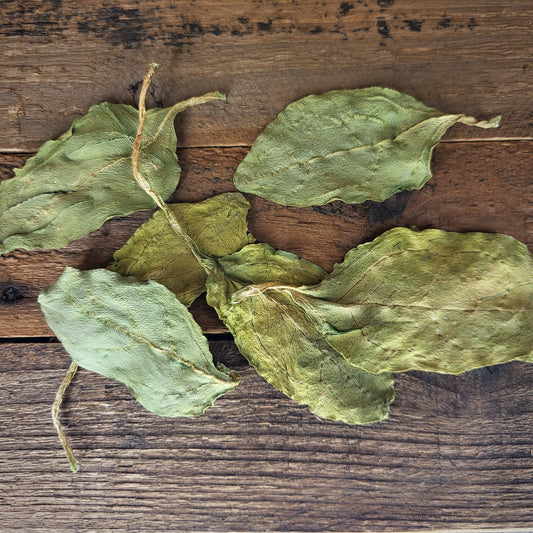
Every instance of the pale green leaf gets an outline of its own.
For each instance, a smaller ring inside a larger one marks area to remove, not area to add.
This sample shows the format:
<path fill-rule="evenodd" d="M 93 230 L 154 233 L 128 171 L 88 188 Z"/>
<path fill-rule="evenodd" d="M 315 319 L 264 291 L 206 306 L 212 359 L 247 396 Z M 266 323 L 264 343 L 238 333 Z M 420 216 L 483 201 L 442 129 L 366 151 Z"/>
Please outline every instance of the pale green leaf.
<path fill-rule="evenodd" d="M 213 363 L 206 338 L 186 308 L 168 289 L 153 281 L 141 282 L 132 277 L 122 277 L 117 273 L 102 269 L 83 272 L 67 267 L 57 283 L 42 292 L 38 299 L 47 321 L 74 361 L 84 368 L 123 382 L 145 408 L 161 416 L 192 416 L 202 414 L 218 397 L 234 388 L 239 381 L 223 367 L 217 368 Z"/>
<path fill-rule="evenodd" d="M 172 228 L 163 212 L 158 210 L 151 219 L 142 225 L 121 249 L 114 254 L 114 261 L 109 268 L 125 276 L 132 275 L 141 280 L 152 279 L 162 284 L 175 293 L 183 304 L 188 306 L 205 290 L 206 274 L 204 269 L 193 254 L 188 245 Z M 167 204 L 183 230 L 192 238 L 201 253 L 210 257 L 220 257 L 237 251 L 254 240 L 248 229 L 246 220 L 249 204 L 241 194 L 229 192 L 195 203 Z"/>
<path fill-rule="evenodd" d="M 98 228 L 109 218 L 155 207 L 154 201 L 139 187 L 134 178 L 131 160 L 133 142 L 138 129 L 138 111 L 130 105 L 103 103 L 91 107 L 87 115 L 75 120 L 71 128 L 57 140 L 45 143 L 34 157 L 30 158 L 22 169 L 15 170 L 15 177 L 0 183 L 0 253 L 7 253 L 15 249 L 58 248 Z M 150 109 L 147 114 L 140 160 L 140 170 L 155 191 L 163 198 L 168 198 L 176 188 L 180 174 L 176 153 L 176 138 L 173 121 L 177 113 L 189 106 L 223 96 L 216 93 L 196 99 L 192 99 L 166 109 Z"/>
<path fill-rule="evenodd" d="M 371 87 L 365 89 L 343 90 L 308 96 L 291 104 L 273 120 L 256 140 L 250 151 L 235 172 L 234 181 L 238 190 L 257 195 L 284 205 L 304 206 L 319 205 L 339 199 L 352 203 L 359 203 L 368 200 L 382 201 L 399 191 L 421 188 L 431 177 L 430 162 L 432 151 L 448 128 L 458 122 L 483 128 L 497 127 L 500 118 L 479 122 L 462 114 L 445 114 L 424 105 L 412 97 L 387 88 Z"/>
<path fill-rule="evenodd" d="M 474 368 L 516 360 L 531 360 L 533 345 L 533 256 L 525 246 L 511 237 L 499 234 L 473 233 L 462 234 L 435 230 L 416 231 L 405 228 L 395 228 L 377 238 L 350 251 L 342 262 L 317 286 L 301 290 L 292 295 L 327 338 L 328 342 L 352 364 L 371 372 L 421 370 L 457 374 Z"/>
<path fill-rule="evenodd" d="M 301 307 L 293 302 L 290 292 L 275 289 L 275 284 L 316 284 L 325 274 L 315 265 L 285 252 L 277 252 L 267 245 L 249 245 L 239 252 L 218 261 L 218 266 L 208 278 L 208 303 L 216 308 L 221 318 L 233 334 L 240 351 L 264 378 L 291 398 L 308 406 L 311 411 L 320 416 L 353 424 L 375 422 L 388 416 L 388 405 L 394 398 L 393 380 L 391 374 L 371 374 L 348 364 L 344 358 L 330 346 Z"/>

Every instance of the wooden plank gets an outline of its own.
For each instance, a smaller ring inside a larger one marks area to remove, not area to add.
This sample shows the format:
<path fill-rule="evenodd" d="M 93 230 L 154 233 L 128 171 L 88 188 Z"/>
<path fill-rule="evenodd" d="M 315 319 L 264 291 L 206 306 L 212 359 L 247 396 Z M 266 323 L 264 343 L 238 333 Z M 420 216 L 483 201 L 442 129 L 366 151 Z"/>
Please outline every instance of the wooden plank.
<path fill-rule="evenodd" d="M 361 205 L 352 205 L 339 202 L 312 208 L 296 208 L 284 207 L 253 196 L 249 197 L 251 204 L 249 223 L 251 230 L 258 240 L 298 254 L 329 270 L 352 247 L 372 239 L 387 229 L 396 226 L 434 227 L 454 231 L 482 231 L 507 233 L 526 243 L 533 250 L 532 220 L 533 214 L 531 170 L 533 166 L 533 143 L 529 142 L 443 143 L 436 148 L 433 163 L 434 178 L 420 191 L 409 191 L 396 195 L 383 203 L 367 202 Z M 149 217 L 149 212 L 108 221 L 101 229 L 57 251 L 17 251 L 0 257 L 0 329 L 0 337 L 32 337 L 53 335 L 46 324 L 37 303 L 37 296 L 41 289 L 55 282 L 67 265 L 85 269 L 105 267 L 111 260 L 113 252 L 125 243 L 137 227 Z M 173 201 L 196 201 L 233 189 L 232 174 L 246 153 L 246 148 L 181 149 L 179 155 L 183 168 L 183 176 Z M 194 305 L 193 312 L 205 331 L 215 333 L 226 331 L 212 310 L 202 300 Z M 25 157 L 12 155 L 0 158 L 0 179 L 12 176 L 12 166 L 22 165 Z"/>
<path fill-rule="evenodd" d="M 81 370 L 67 393 L 62 419 L 82 467 L 76 475 L 70 473 L 50 420 L 50 407 L 69 360 L 60 344 L 30 344 L 1 344 L 0 437 L 0 517 L 10 530 L 83 531 L 89 530 L 168 531 L 384 531 L 475 528 L 502 531 L 512 528 L 526 530 L 533 522 L 533 466 L 531 456 L 531 421 L 533 402 L 530 392 L 533 366 L 516 363 L 485 368 L 458 377 L 413 372 L 397 375 L 397 398 L 388 421 L 367 426 L 352 426 L 319 419 L 266 384 L 251 368 L 238 366 L 243 381 L 236 390 L 222 398 L 205 415 L 191 419 L 160 419 L 143 410 L 120 384 Z M 216 358 L 233 365 L 239 361 L 231 342 L 212 343 Z"/>
<path fill-rule="evenodd" d="M 0 89 L 0 151 L 33 151 L 46 140 L 56 137 L 93 104 L 106 100 L 133 103 L 148 62 L 156 60 L 162 65 L 152 89 L 149 104 L 168 105 L 187 97 L 216 89 L 227 92 L 228 104 L 214 103 L 185 112 L 178 125 L 180 146 L 250 145 L 261 130 L 288 103 L 303 96 L 332 89 L 382 85 L 402 90 L 443 111 L 473 114 L 483 118 L 499 113 L 505 117 L 500 130 L 482 131 L 474 128 L 454 127 L 447 139 L 503 137 L 533 138 L 532 113 L 533 75 L 531 65 L 533 4 L 528 0 L 448 0 L 445 4 L 415 0 L 365 2 L 330 0 L 315 2 L 265 0 L 260 2 L 204 0 L 130 2 L 95 0 L 80 10 L 78 4 L 57 0 L 4 0 L 0 7 L 0 38 L 2 81 Z"/>

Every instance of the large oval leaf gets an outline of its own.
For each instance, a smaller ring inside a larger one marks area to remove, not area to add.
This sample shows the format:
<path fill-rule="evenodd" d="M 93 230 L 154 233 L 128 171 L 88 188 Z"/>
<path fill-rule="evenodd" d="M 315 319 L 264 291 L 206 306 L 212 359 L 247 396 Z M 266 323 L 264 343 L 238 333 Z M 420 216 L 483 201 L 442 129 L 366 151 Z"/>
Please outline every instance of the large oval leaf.
<path fill-rule="evenodd" d="M 109 218 L 155 207 L 155 203 L 134 181 L 131 159 L 133 142 L 138 128 L 138 111 L 130 105 L 103 103 L 91 107 L 87 115 L 75 120 L 70 130 L 56 140 L 45 143 L 34 157 L 30 158 L 22 169 L 15 170 L 15 177 L 0 183 L 0 253 L 7 253 L 15 249 L 58 248 L 98 228 Z M 190 105 L 223 97 L 216 92 L 197 99 L 190 100 L 166 109 L 150 109 L 147 114 L 140 160 L 140 170 L 151 186 L 162 198 L 168 198 L 176 188 L 180 174 L 176 153 L 176 137 L 173 124 L 175 115 Z"/>
<path fill-rule="evenodd" d="M 173 230 L 163 212 L 158 210 L 152 218 L 141 226 L 122 248 L 114 254 L 114 261 L 109 268 L 125 276 L 132 275 L 141 280 L 155 280 L 174 292 L 183 304 L 188 306 L 204 291 L 207 276 L 204 269 L 193 254 L 184 239 Z M 248 229 L 246 217 L 250 205 L 241 194 L 229 192 L 195 203 L 167 204 L 183 229 L 195 243 L 201 253 L 210 257 L 221 257 L 237 251 L 254 240 Z"/>
<path fill-rule="evenodd" d="M 479 122 L 462 114 L 445 114 L 426 106 L 410 96 L 387 88 L 371 87 L 364 89 L 334 91 L 319 95 L 312 95 L 292 103 L 271 122 L 256 140 L 250 151 L 235 172 L 234 181 L 238 190 L 257 195 L 284 205 L 304 206 L 319 205 L 338 199 L 353 203 L 359 203 L 368 200 L 382 201 L 398 191 L 421 188 L 431 176 L 430 161 L 433 149 L 449 127 L 458 122 L 483 128 L 496 127 L 500 118 Z"/>
<path fill-rule="evenodd" d="M 221 395 L 233 389 L 238 383 L 238 379 L 221 366 L 217 368 L 213 363 L 206 338 L 186 308 L 168 289 L 153 281 L 141 282 L 132 277 L 125 278 L 114 272 L 102 269 L 83 272 L 67 267 L 57 283 L 41 292 L 39 301 L 48 323 L 76 363 L 87 369 L 123 382 L 145 408 L 160 416 L 192 416 L 202 414 Z"/>
<path fill-rule="evenodd" d="M 352 364 L 371 372 L 421 370 L 457 374 L 474 368 L 515 360 L 531 360 L 533 345 L 533 256 L 523 244 L 508 236 L 497 234 L 475 233 L 461 234 L 432 229 L 419 232 L 405 228 L 396 228 L 351 251 L 318 286 L 300 290 L 292 295 L 327 338 L 328 342 Z"/>
<path fill-rule="evenodd" d="M 291 398 L 308 406 L 311 411 L 320 416 L 353 424 L 369 423 L 384 419 L 388 414 L 388 405 L 394 398 L 393 380 L 390 374 L 375 375 L 350 365 L 326 340 L 301 307 L 293 302 L 291 294 L 283 290 L 262 290 L 276 283 L 298 285 L 302 283 L 313 284 L 319 281 L 324 274 L 318 267 L 285 252 L 277 252 L 267 245 L 251 245 L 228 257 L 218 261 L 219 267 L 208 277 L 208 303 L 216 308 L 221 318 L 233 334 L 240 351 L 264 378 Z M 264 284 L 261 288 L 249 287 L 250 283 Z"/>

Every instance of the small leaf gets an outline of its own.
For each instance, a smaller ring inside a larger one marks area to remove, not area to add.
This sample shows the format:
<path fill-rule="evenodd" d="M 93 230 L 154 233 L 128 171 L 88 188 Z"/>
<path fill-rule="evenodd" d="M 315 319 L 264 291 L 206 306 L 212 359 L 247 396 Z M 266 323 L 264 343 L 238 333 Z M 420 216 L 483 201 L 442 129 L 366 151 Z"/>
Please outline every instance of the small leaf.
<path fill-rule="evenodd" d="M 430 162 L 432 151 L 448 128 L 458 122 L 483 128 L 497 127 L 500 117 L 480 122 L 461 114 L 445 114 L 424 105 L 412 97 L 387 88 L 371 87 L 365 89 L 343 90 L 308 96 L 287 106 L 256 140 L 249 153 L 236 170 L 234 180 L 236 188 L 241 191 L 254 194 L 283 205 L 306 206 L 323 204 L 339 199 L 352 203 L 359 203 L 369 200 L 382 201 L 399 191 L 421 188 L 431 177 Z"/>
<path fill-rule="evenodd" d="M 277 252 L 267 245 L 245 246 L 241 251 L 218 261 L 218 266 L 208 278 L 208 303 L 216 308 L 221 318 L 233 334 L 240 351 L 264 378 L 291 398 L 308 406 L 311 411 L 320 416 L 353 424 L 375 422 L 388 416 L 388 405 L 394 398 L 393 380 L 391 374 L 370 374 L 347 363 L 341 355 L 329 345 L 300 306 L 294 303 L 290 293 L 276 288 L 264 291 L 264 287 L 273 287 L 276 283 L 315 284 L 324 276 L 324 272 L 315 265 L 286 252 Z M 264 285 L 247 286 L 252 283 Z"/>
<path fill-rule="evenodd" d="M 317 286 L 300 290 L 292 295 L 327 338 L 328 342 L 352 364 L 371 372 L 422 370 L 456 374 L 475 368 L 515 360 L 531 361 L 533 342 L 533 256 L 523 244 L 508 236 L 497 234 L 475 233 L 461 234 L 432 229 L 418 232 L 405 228 L 395 228 L 377 238 L 350 251 L 342 262 Z"/>
<path fill-rule="evenodd" d="M 168 289 L 153 281 L 141 282 L 131 277 L 125 278 L 116 273 L 102 269 L 83 272 L 67 267 L 57 283 L 41 292 L 39 301 L 48 323 L 76 363 L 87 369 L 123 382 L 145 408 L 160 416 L 192 416 L 202 414 L 218 397 L 234 388 L 239 382 L 222 367 L 217 369 L 213 363 L 206 338 L 186 308 Z"/>
<path fill-rule="evenodd" d="M 205 290 L 206 274 L 205 270 L 190 250 L 189 245 L 173 230 L 163 211 L 157 211 L 151 219 L 142 225 L 121 249 L 114 254 L 114 261 L 109 268 L 125 276 L 132 275 L 141 280 L 152 279 L 162 284 L 176 294 L 182 303 L 188 306 Z M 201 253 L 210 257 L 220 257 L 237 251 L 254 240 L 248 230 L 246 216 L 250 205 L 241 194 L 230 192 L 213 197 L 197 203 L 168 204 L 182 228 L 193 240 Z"/>
<path fill-rule="evenodd" d="M 30 158 L 22 169 L 15 170 L 15 177 L 0 183 L 0 253 L 5 254 L 15 249 L 58 248 L 98 228 L 109 218 L 155 207 L 155 202 L 135 183 L 131 161 L 132 149 L 139 122 L 137 110 L 130 105 L 104 103 L 91 107 L 87 115 L 75 120 L 71 128 L 57 140 L 45 143 L 34 157 Z M 140 168 L 153 189 L 164 198 L 168 198 L 176 188 L 180 174 L 176 153 L 176 138 L 173 123 L 176 114 L 191 105 L 223 97 L 218 92 L 195 98 L 166 109 L 152 109 L 147 112 L 144 142 L 141 148 Z"/>
<path fill-rule="evenodd" d="M 264 242 L 243 247 L 241 251 L 222 258 L 217 262 L 225 276 L 236 280 L 239 285 L 267 284 L 271 282 L 298 286 L 303 285 L 314 285 L 324 278 L 326 272 L 321 268 L 308 260 L 302 259 L 292 253 L 275 249 Z"/>

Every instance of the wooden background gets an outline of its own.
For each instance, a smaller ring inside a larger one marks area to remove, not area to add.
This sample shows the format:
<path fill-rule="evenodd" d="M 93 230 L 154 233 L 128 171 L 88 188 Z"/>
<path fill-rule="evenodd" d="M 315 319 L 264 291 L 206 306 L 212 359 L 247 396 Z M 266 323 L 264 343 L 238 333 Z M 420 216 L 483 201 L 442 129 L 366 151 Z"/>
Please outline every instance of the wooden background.
<path fill-rule="evenodd" d="M 194 305 L 195 315 L 209 336 L 215 358 L 240 371 L 243 383 L 200 418 L 163 420 L 144 411 L 120 384 L 81 370 L 68 392 L 61 417 L 82 466 L 78 474 L 70 473 L 50 420 L 49 407 L 70 360 L 43 320 L 36 299 L 40 289 L 54 282 L 67 264 L 85 269 L 104 266 L 149 212 L 107 222 L 101 229 L 59 251 L 17 251 L 0 257 L 0 529 L 36 531 L 128 530 L 137 531 L 400 531 L 420 529 L 526 531 L 533 526 L 532 365 L 514 363 L 482 369 L 457 377 L 413 372 L 397 375 L 397 395 L 389 421 L 359 428 L 320 419 L 267 385 L 241 358 L 224 329 L 203 302 Z M 228 100 L 188 110 L 176 123 L 183 177 L 174 200 L 193 201 L 232 189 L 232 173 L 264 126 L 293 99 L 331 89 L 383 85 L 404 91 L 443 111 L 472 114 L 481 119 L 503 114 L 501 129 L 489 130 L 454 126 L 434 152 L 432 180 L 420 191 L 404 192 L 380 204 L 347 205 L 337 202 L 317 208 L 285 208 L 251 196 L 250 227 L 257 239 L 308 258 L 328 269 L 351 248 L 397 225 L 508 233 L 533 248 L 533 5 L 530 0 L 485 0 L 430 2 L 419 0 L 314 1 L 292 0 L 95 0 L 88 2 L 61 0 L 2 0 L 0 7 L 0 179 L 7 179 L 44 141 L 56 137 L 93 104 L 106 100 L 133 104 L 149 61 L 160 63 L 148 104 L 163 105 L 216 89 L 226 92 Z"/>

